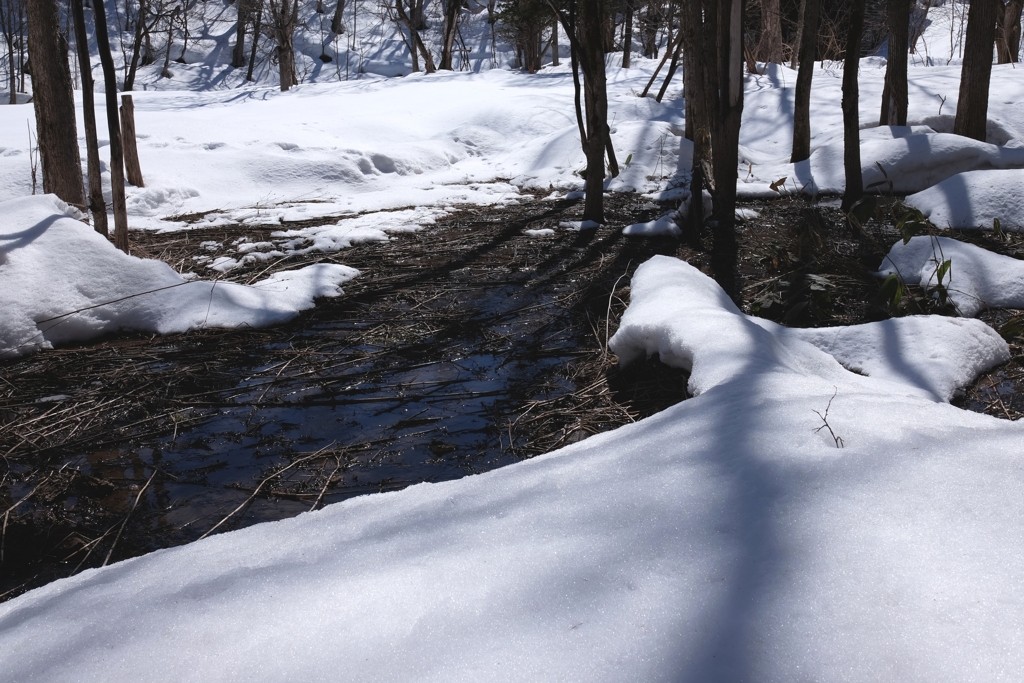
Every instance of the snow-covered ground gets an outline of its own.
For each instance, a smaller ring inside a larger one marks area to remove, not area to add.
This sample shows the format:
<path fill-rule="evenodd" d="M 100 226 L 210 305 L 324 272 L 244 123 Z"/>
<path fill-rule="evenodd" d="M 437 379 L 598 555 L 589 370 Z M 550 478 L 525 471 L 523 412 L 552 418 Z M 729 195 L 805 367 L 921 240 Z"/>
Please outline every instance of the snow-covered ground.
<path fill-rule="evenodd" d="M 920 317 L 845 328 L 790 330 L 741 314 L 714 282 L 683 262 L 659 256 L 641 267 L 631 282 L 631 302 L 610 347 L 625 362 L 656 351 L 664 361 L 690 369 L 693 398 L 642 422 L 489 474 L 354 499 L 291 520 L 256 526 L 83 573 L 0 605 L 0 681 L 542 680 L 619 681 L 986 681 L 1015 680 L 1024 666 L 1024 425 L 960 410 L 946 401 L 980 372 L 1007 360 L 1007 344 L 979 320 Z M 183 84 L 205 84 L 205 90 L 175 91 L 165 82 L 134 95 L 145 187 L 129 189 L 130 223 L 137 229 L 201 230 L 202 225 L 324 218 L 322 226 L 279 232 L 267 246 L 237 245 L 234 257 L 195 264 L 205 281 L 120 254 L 48 197 L 32 198 L 26 128 L 30 105 L 0 106 L 0 346 L 31 347 L 127 328 L 163 332 L 210 324 L 254 324 L 290 316 L 355 273 L 340 266 L 299 271 L 243 288 L 208 281 L 246 260 L 305 250 L 332 251 L 427 225 L 458 204 L 513 202 L 524 188 L 561 196 L 580 189 L 583 160 L 572 112 L 572 82 L 565 66 L 531 74 L 486 69 L 388 79 L 369 74 L 347 83 L 324 71 L 286 94 L 264 84 L 231 89 L 199 67 L 175 68 Z M 917 192 L 908 200 L 939 223 L 1024 228 L 1024 205 L 1017 201 L 1024 162 L 1024 82 L 1011 66 L 994 68 L 988 143 L 950 136 L 958 91 L 959 66 L 916 66 L 911 69 L 910 128 L 877 128 L 884 62 L 875 57 L 861 63 L 864 179 L 878 192 Z M 808 164 L 789 165 L 795 73 L 780 66 L 748 78 L 742 132 L 741 195 L 775 194 L 768 185 L 786 176 L 785 191 L 842 191 L 840 66 L 825 63 L 815 74 L 812 119 L 814 153 Z M 663 104 L 637 97 L 654 65 L 640 58 L 635 69 L 609 68 L 611 120 L 620 163 L 633 156 L 609 189 L 677 199 L 691 162 L 678 79 Z M 1024 308 L 1021 263 L 943 238 L 920 237 L 895 247 L 881 269 L 927 285 L 941 261 L 951 259 L 949 291 L 965 315 L 990 304 Z M 671 216 L 629 228 L 634 234 L 673 232 Z M 120 302 L 59 319 L 64 313 L 115 300 Z"/>
<path fill-rule="evenodd" d="M 943 402 L 951 385 L 1006 358 L 1006 344 L 982 322 L 929 317 L 892 321 L 882 327 L 818 331 L 809 339 L 739 313 L 715 283 L 685 263 L 657 256 L 633 278 L 632 301 L 611 346 L 625 360 L 657 349 L 665 360 L 693 369 L 689 387 L 696 396 L 652 418 L 530 461 L 478 476 L 350 500 L 291 520 L 256 526 L 83 573 L 0 605 L 0 678 L 15 681 L 328 681 L 534 681 L 881 680 L 1012 681 L 1024 665 L 1024 471 L 1020 463 L 1024 426 L 957 409 Z"/>

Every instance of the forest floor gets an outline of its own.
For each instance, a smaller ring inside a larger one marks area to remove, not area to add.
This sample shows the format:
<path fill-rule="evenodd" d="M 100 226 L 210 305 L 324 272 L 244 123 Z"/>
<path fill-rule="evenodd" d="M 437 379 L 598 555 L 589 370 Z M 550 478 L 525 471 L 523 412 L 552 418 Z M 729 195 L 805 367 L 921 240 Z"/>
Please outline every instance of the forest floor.
<path fill-rule="evenodd" d="M 630 275 L 653 254 L 676 255 L 708 272 L 708 253 L 668 237 L 640 239 L 621 236 L 623 225 L 653 219 L 665 211 L 632 194 L 608 195 L 608 224 L 595 232 L 558 229 L 559 222 L 579 219 L 583 202 L 527 198 L 517 204 L 459 210 L 422 231 L 325 255 L 311 255 L 232 271 L 225 279 L 245 283 L 280 269 L 321 261 L 345 263 L 363 271 L 338 299 L 325 300 L 287 325 L 267 329 L 205 330 L 165 337 L 119 336 L 0 362 L 0 506 L 0 601 L 88 567 L 191 541 L 209 533 L 287 517 L 362 493 L 396 490 L 418 482 L 452 479 L 530 457 L 646 417 L 686 398 L 686 374 L 656 360 L 622 370 L 605 346 L 629 299 Z M 855 231 L 836 207 L 785 199 L 745 205 L 756 213 L 738 226 L 745 311 L 797 326 L 849 325 L 888 317 L 890 306 L 879 298 L 879 280 L 872 275 L 898 234 L 890 221 L 874 221 Z M 177 265 L 211 252 L 202 243 L 260 242 L 282 225 L 230 226 L 187 232 L 133 234 L 133 253 Z M 1011 341 L 1014 360 L 980 377 L 959 402 L 963 407 L 1013 420 L 1024 414 L 1024 359 L 1019 336 Z M 1024 245 L 1020 236 L 958 235 L 998 252 L 1019 256 Z M 981 316 L 999 330 L 1020 311 L 991 311 Z M 529 236 L 524 229 L 554 228 L 552 236 Z"/>

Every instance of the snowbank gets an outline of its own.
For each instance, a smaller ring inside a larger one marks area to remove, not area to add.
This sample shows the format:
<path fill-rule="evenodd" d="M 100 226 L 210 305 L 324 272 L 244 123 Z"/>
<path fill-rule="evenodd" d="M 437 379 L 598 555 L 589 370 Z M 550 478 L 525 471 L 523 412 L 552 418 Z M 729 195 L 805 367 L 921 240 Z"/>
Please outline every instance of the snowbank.
<path fill-rule="evenodd" d="M 317 264 L 293 271 L 278 273 L 251 285 L 204 281 L 188 281 L 163 262 L 124 255 L 89 226 L 69 216 L 66 206 L 53 196 L 36 196 L 0 203 L 0 339 L 0 357 L 21 355 L 57 344 L 88 339 L 106 333 L 127 330 L 167 334 L 205 327 L 265 326 L 290 319 L 302 310 L 311 308 L 316 297 L 340 295 L 339 285 L 355 276 L 358 271 L 343 265 Z"/>
<path fill-rule="evenodd" d="M 649 419 L 520 464 L 461 480 L 354 499 L 286 521 L 252 527 L 80 574 L 0 605 L 0 679 L 23 681 L 136 681 L 141 673 L 152 681 L 379 681 L 522 681 L 890 680 L 977 681 L 1008 680 L 1024 666 L 1024 478 L 1020 450 L 1024 427 L 936 402 L 933 383 L 855 375 L 817 347 L 742 315 L 712 281 L 680 261 L 659 256 L 637 270 L 630 307 L 611 345 L 625 359 L 657 349 L 663 358 L 692 368 L 693 398 Z M 935 378 L 957 365 L 978 369 L 1004 352 L 1001 341 L 966 321 L 968 346 L 948 338 L 927 319 L 884 355 L 913 355 L 920 373 Z M 831 339 L 828 348 L 849 359 L 882 347 L 857 331 Z M 838 449 L 818 416 L 828 407 L 828 423 L 846 447 Z"/>
<path fill-rule="evenodd" d="M 980 169 L 1024 167 L 1024 147 L 1002 147 L 955 135 L 923 130 L 918 127 L 885 127 L 861 130 L 861 159 L 863 183 L 866 191 L 902 194 L 919 192 L 959 173 Z M 753 173 L 739 183 L 737 190 L 740 197 L 762 197 L 779 196 L 766 185 L 784 178 L 788 179 L 782 187 L 782 193 L 841 194 L 845 189 L 844 144 L 841 138 L 821 145 L 813 150 L 809 159 L 795 164 L 785 163 L 753 165 Z"/>
<path fill-rule="evenodd" d="M 880 275 L 898 274 L 906 283 L 930 289 L 938 285 L 937 270 L 946 259 L 952 263 L 943 279 L 949 296 L 962 316 L 973 316 L 987 308 L 1024 308 L 1024 261 L 993 253 L 982 248 L 945 237 L 915 236 L 906 245 L 901 241 L 894 245 L 880 267 Z"/>
<path fill-rule="evenodd" d="M 1020 192 L 1024 185 L 1024 169 L 975 171 L 957 174 L 931 187 L 906 198 L 906 203 L 919 209 L 935 225 L 941 228 L 975 228 L 992 227 L 996 219 L 1005 230 L 1024 231 L 1024 193 Z"/>

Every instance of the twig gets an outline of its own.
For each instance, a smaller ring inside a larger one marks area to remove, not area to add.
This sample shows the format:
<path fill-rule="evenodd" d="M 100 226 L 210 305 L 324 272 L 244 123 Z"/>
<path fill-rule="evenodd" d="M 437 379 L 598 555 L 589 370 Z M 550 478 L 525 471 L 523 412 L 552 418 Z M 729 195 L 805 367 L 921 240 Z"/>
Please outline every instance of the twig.
<path fill-rule="evenodd" d="M 817 433 L 827 428 L 834 441 L 837 448 L 844 448 L 844 443 L 841 437 L 836 436 L 827 420 L 830 407 L 833 400 L 836 397 L 838 390 L 836 386 L 834 393 L 829 400 L 824 413 L 823 414 L 816 410 L 812 411 L 821 418 L 824 424 L 813 431 Z"/>
<path fill-rule="evenodd" d="M 112 556 L 118 542 L 132 514 L 138 505 L 143 495 L 155 477 L 159 470 L 155 469 L 143 487 L 139 491 L 131 508 L 126 515 L 120 526 L 112 544 L 101 566 L 107 566 Z"/>

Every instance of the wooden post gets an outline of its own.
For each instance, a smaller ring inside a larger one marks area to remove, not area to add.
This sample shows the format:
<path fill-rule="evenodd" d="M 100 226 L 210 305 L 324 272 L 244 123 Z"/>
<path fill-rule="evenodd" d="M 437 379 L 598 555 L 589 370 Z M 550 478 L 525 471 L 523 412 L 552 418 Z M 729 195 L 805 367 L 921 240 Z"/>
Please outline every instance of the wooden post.
<path fill-rule="evenodd" d="M 128 182 L 137 187 L 145 187 L 137 149 L 133 99 L 131 94 L 122 94 L 121 119 L 122 140 L 126 173 Z"/>

